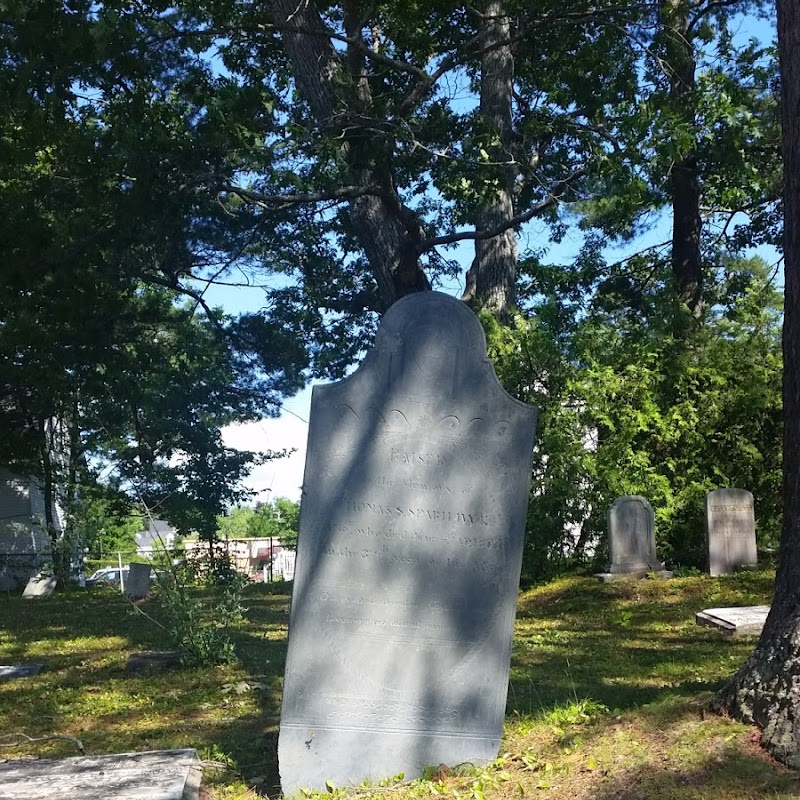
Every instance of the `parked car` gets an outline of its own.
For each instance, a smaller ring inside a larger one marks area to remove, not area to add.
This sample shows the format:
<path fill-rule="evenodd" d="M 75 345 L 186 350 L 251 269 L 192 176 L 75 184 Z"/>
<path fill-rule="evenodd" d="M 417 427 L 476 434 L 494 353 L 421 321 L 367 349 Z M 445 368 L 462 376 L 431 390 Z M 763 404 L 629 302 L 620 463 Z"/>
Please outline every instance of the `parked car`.
<path fill-rule="evenodd" d="M 120 573 L 121 571 L 123 581 L 127 579 L 129 571 L 127 567 L 122 569 L 111 567 L 106 567 L 96 570 L 85 582 L 85 586 L 106 585 L 111 585 L 119 587 L 120 583 Z"/>

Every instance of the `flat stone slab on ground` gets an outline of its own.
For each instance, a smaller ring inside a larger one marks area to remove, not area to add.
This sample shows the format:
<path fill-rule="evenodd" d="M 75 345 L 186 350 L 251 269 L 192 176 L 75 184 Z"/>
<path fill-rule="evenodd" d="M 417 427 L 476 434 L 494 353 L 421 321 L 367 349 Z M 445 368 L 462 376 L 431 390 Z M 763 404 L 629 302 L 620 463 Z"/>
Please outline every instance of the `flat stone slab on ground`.
<path fill-rule="evenodd" d="M 201 768 L 195 749 L 184 749 L 57 759 L 16 760 L 0 763 L 0 800 L 198 800 L 201 775 Z"/>
<path fill-rule="evenodd" d="M 761 633 L 771 606 L 751 606 L 749 607 L 735 607 L 706 609 L 696 614 L 696 624 L 703 625 L 716 628 L 727 635 L 735 636 L 740 635 L 757 635 Z"/>
<path fill-rule="evenodd" d="M 182 657 L 182 653 L 178 651 L 143 651 L 129 654 L 125 668 L 127 672 L 137 674 L 147 674 L 175 667 L 180 666 Z"/>
<path fill-rule="evenodd" d="M 7 679 L 30 677 L 37 675 L 45 665 L 40 664 L 14 665 L 0 665 L 0 680 Z"/>

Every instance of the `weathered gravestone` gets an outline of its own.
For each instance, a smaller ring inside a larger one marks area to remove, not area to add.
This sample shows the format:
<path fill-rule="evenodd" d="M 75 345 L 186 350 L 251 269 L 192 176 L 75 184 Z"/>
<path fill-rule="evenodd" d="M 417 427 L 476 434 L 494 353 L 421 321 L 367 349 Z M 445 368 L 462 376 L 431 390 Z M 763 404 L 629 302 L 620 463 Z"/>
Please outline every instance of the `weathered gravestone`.
<path fill-rule="evenodd" d="M 403 773 L 409 779 L 428 765 L 486 762 L 497 756 L 504 717 L 511 641 L 519 579 L 536 410 L 511 398 L 500 386 L 487 359 L 483 332 L 474 314 L 462 303 L 441 293 L 425 292 L 402 298 L 384 316 L 374 348 L 350 378 L 313 390 L 304 488 L 279 741 L 279 763 L 283 792 L 289 795 L 301 788 L 324 789 L 326 780 L 341 785 Z"/>
<path fill-rule="evenodd" d="M 0 763 L 0 800 L 198 800 L 201 780 L 201 767 L 195 749 L 186 749 L 71 758 L 9 761 Z"/>
<path fill-rule="evenodd" d="M 129 569 L 127 576 L 124 581 L 124 592 L 127 597 L 132 598 L 141 598 L 147 596 L 150 586 L 150 579 L 151 565 L 142 563 L 131 563 Z"/>
<path fill-rule="evenodd" d="M 771 606 L 751 606 L 747 607 L 731 607 L 706 609 L 696 614 L 696 624 L 713 627 L 725 634 L 730 636 L 751 635 L 759 635 L 763 628 Z"/>
<path fill-rule="evenodd" d="M 706 495 L 706 527 L 709 571 L 712 576 L 733 573 L 738 567 L 757 564 L 757 556 L 753 496 L 749 491 L 732 488 L 714 490 Z"/>
<path fill-rule="evenodd" d="M 629 495 L 617 498 L 610 508 L 607 514 L 610 562 L 606 572 L 597 576 L 603 580 L 613 580 L 614 578 L 635 576 L 644 577 L 649 573 L 658 572 L 665 576 L 672 574 L 664 572 L 664 564 L 657 559 L 654 523 L 654 513 L 651 505 L 645 498 L 637 495 Z"/>
<path fill-rule="evenodd" d="M 49 597 L 54 593 L 57 583 L 56 577 L 41 575 L 36 575 L 29 580 L 23 592 L 23 598 L 29 599 L 34 598 L 44 598 Z"/>

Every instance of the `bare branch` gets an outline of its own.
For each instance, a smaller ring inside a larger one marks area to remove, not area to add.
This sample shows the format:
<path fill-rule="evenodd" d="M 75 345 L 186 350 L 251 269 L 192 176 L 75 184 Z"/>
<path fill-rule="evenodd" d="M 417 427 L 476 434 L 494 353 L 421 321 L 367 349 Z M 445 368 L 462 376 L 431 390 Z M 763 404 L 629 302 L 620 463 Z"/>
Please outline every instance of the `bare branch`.
<path fill-rule="evenodd" d="M 727 8 L 740 4 L 740 0 L 714 0 L 704 5 L 706 7 L 698 8 L 692 18 L 689 24 L 689 31 L 694 30 L 699 23 L 713 10 Z"/>
<path fill-rule="evenodd" d="M 344 201 L 367 195 L 382 195 L 382 190 L 376 185 L 359 186 L 352 185 L 335 188 L 324 192 L 299 193 L 283 195 L 276 195 L 264 194 L 245 189 L 231 184 L 225 184 L 223 190 L 237 195 L 248 202 L 258 205 L 266 209 L 274 210 L 301 204 L 329 201 Z"/>
<path fill-rule="evenodd" d="M 182 284 L 178 280 L 177 275 L 170 279 L 151 274 L 143 273 L 140 278 L 147 283 L 149 283 L 173 290 L 180 294 L 185 295 L 195 300 L 197 304 L 203 308 L 208 319 L 222 337 L 230 338 L 230 333 L 216 315 L 205 299 L 202 292 L 198 292 Z"/>
<path fill-rule="evenodd" d="M 509 229 L 523 224 L 553 208 L 575 181 L 586 174 L 586 168 L 580 168 L 558 183 L 546 200 L 490 229 L 458 232 L 430 238 L 421 241 L 418 246 L 418 252 L 421 253 L 434 247 L 469 240 L 484 240 L 494 238 Z"/>

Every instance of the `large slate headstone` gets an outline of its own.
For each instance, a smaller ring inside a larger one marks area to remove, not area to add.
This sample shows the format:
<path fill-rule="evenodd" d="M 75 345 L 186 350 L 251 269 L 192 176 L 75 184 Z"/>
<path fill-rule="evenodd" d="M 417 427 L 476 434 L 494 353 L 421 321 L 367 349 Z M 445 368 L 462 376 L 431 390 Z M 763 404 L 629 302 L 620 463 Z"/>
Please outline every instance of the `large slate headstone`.
<path fill-rule="evenodd" d="M 279 763 L 283 791 L 287 796 L 301 788 L 324 789 L 326 780 L 341 785 L 403 773 L 409 779 L 428 765 L 486 762 L 497 756 L 504 717 L 511 643 L 520 570 L 536 410 L 511 398 L 499 385 L 487 356 L 482 328 L 467 306 L 445 295 L 427 291 L 400 299 L 384 316 L 374 348 L 354 375 L 335 384 L 315 387 L 313 393 L 279 742 Z"/>
<path fill-rule="evenodd" d="M 757 555 L 753 495 L 747 490 L 731 488 L 714 490 L 706 495 L 706 527 L 709 571 L 712 576 L 733 573 L 738 567 L 757 564 Z"/>
<path fill-rule="evenodd" d="M 198 800 L 201 776 L 201 768 L 195 749 L 153 751 L 102 756 L 0 762 L 0 800 Z"/>
<path fill-rule="evenodd" d="M 124 592 L 127 597 L 132 598 L 141 598 L 146 596 L 150 588 L 150 581 L 151 565 L 143 563 L 131 563 L 129 569 L 127 576 L 124 581 Z"/>
<path fill-rule="evenodd" d="M 664 564 L 657 559 L 654 523 L 654 513 L 651 505 L 644 497 L 636 495 L 618 497 L 607 512 L 610 560 L 608 571 L 611 575 L 645 575 L 651 572 L 659 572 L 664 570 Z"/>

